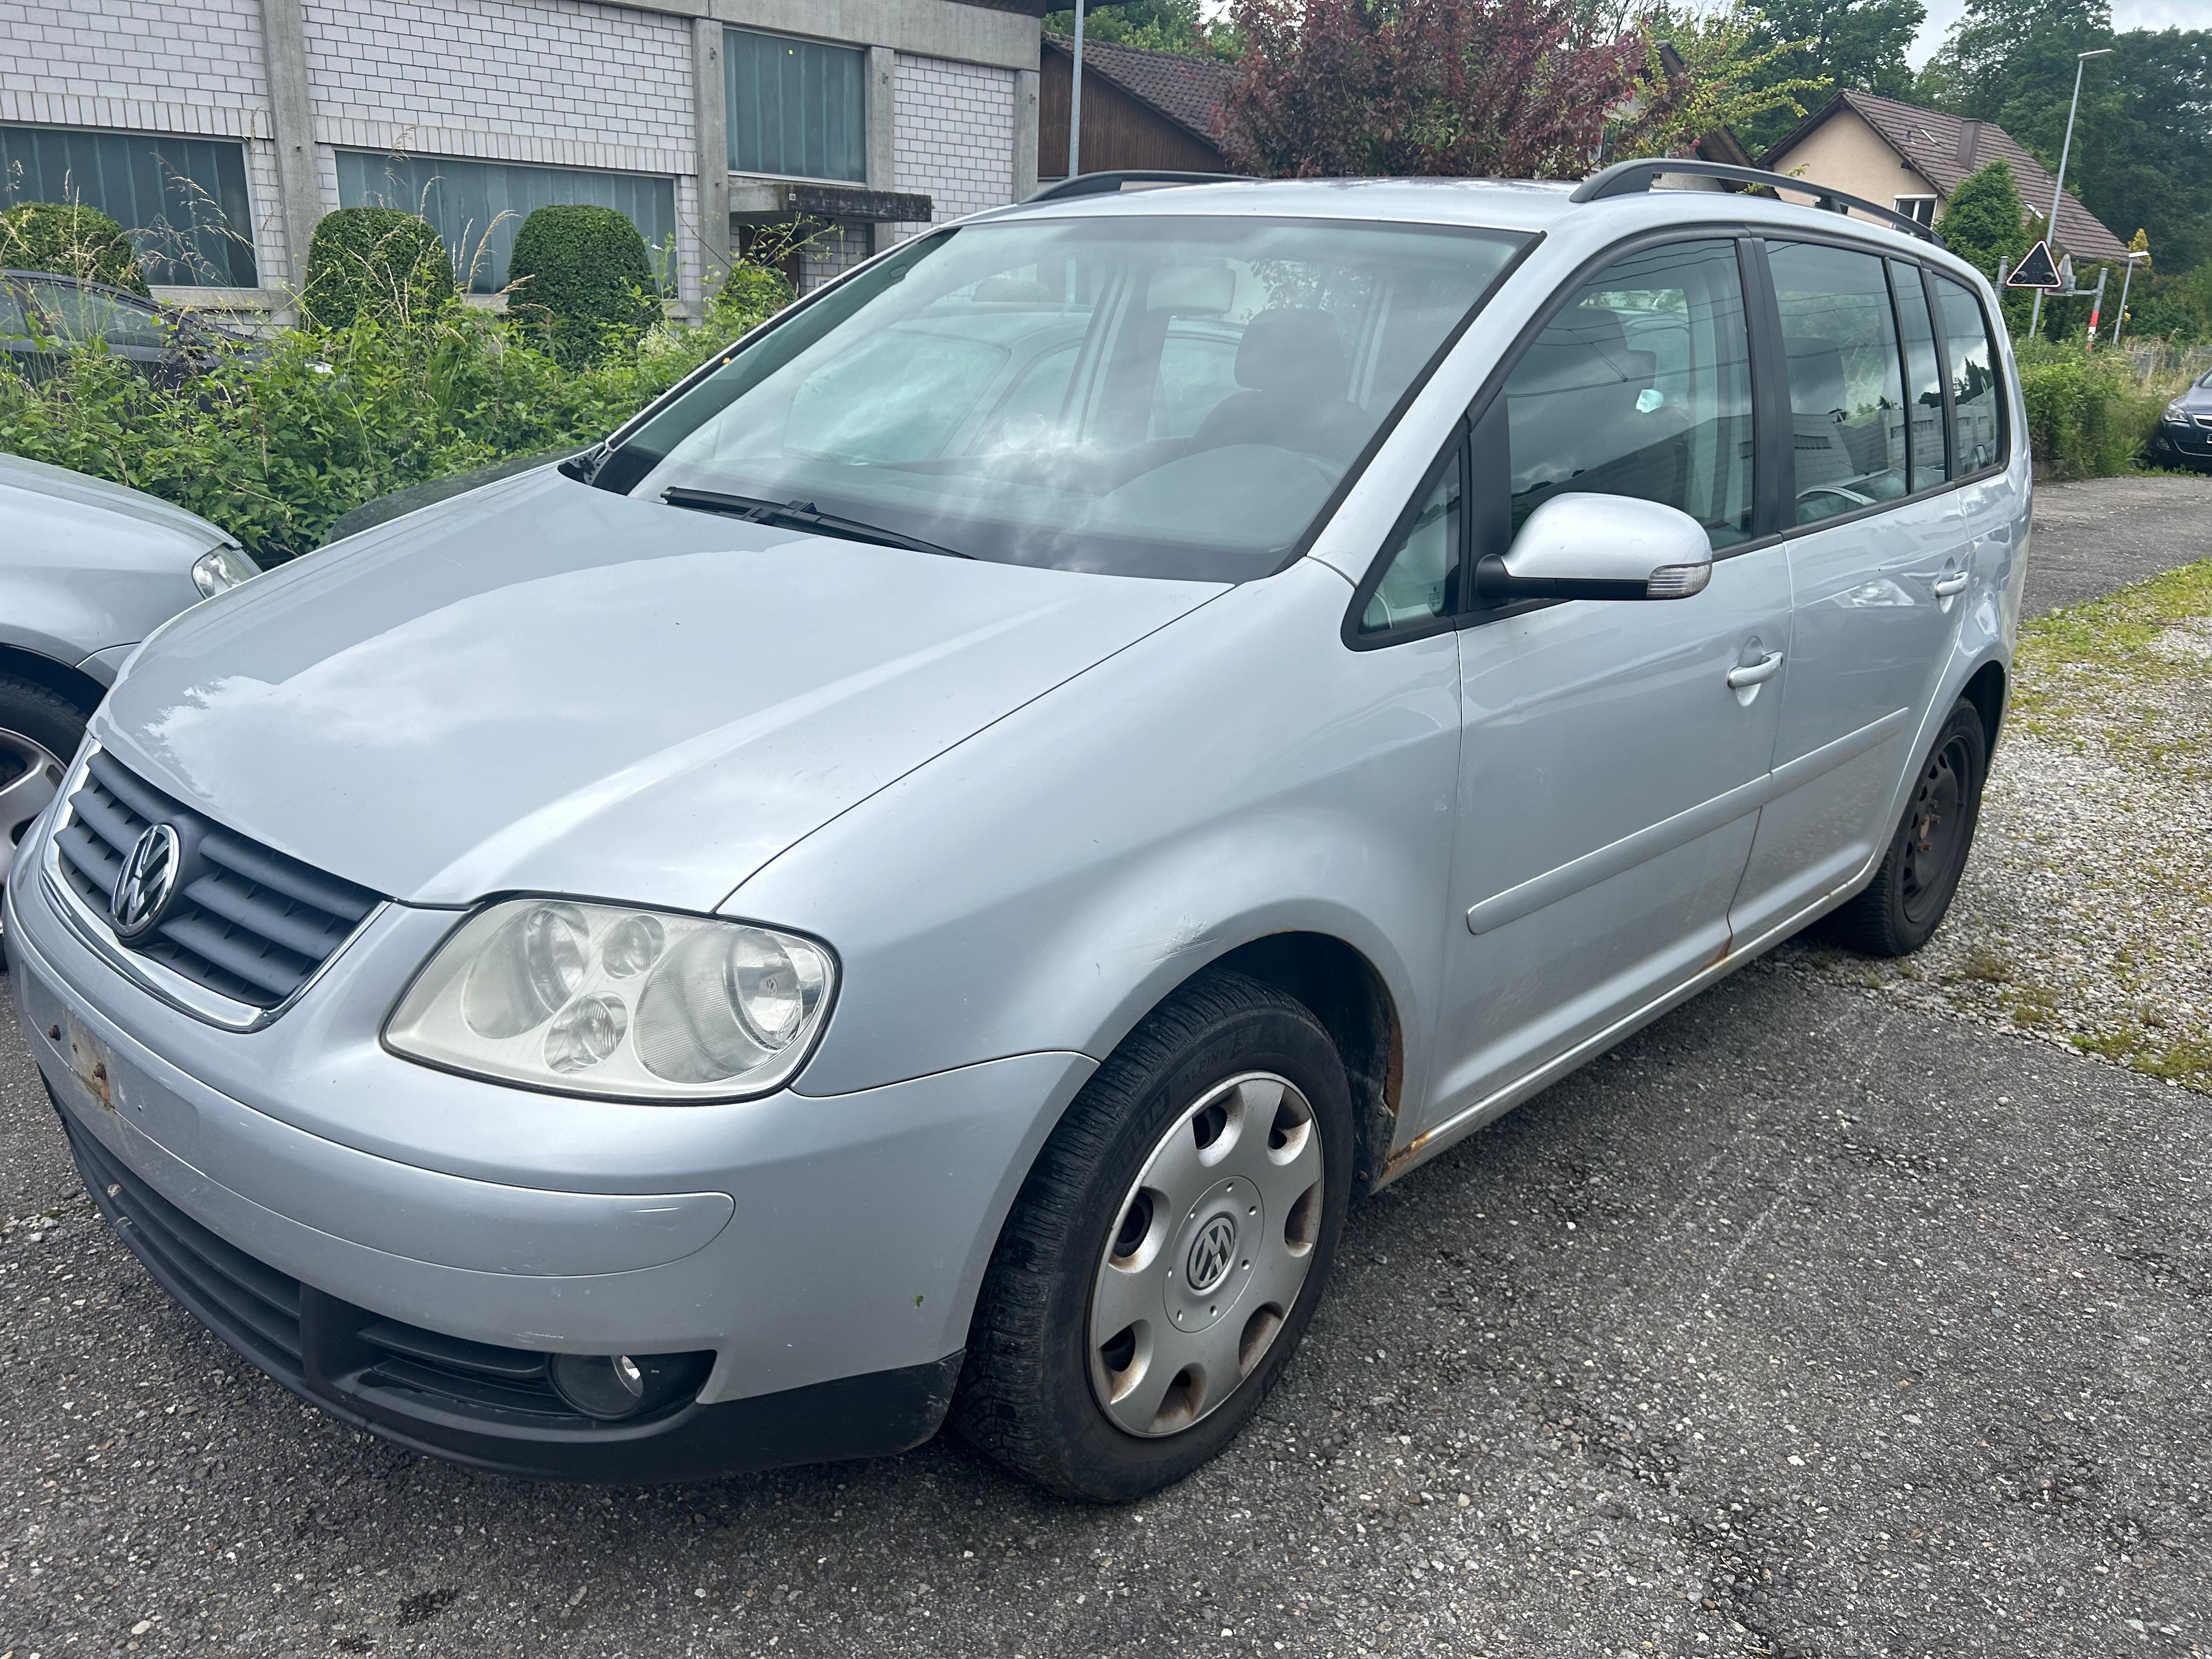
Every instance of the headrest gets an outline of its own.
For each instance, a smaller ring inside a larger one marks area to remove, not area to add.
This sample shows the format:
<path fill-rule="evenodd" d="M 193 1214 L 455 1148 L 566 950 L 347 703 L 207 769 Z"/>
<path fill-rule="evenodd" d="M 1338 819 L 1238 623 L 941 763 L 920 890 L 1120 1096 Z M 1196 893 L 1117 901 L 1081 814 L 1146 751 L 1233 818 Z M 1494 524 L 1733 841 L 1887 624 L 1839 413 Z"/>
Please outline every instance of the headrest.
<path fill-rule="evenodd" d="M 1235 378 L 1241 387 L 1265 392 L 1341 398 L 1348 378 L 1342 346 L 1334 318 L 1322 309 L 1280 307 L 1262 312 L 1248 325 L 1240 341 L 1235 363 Z"/>

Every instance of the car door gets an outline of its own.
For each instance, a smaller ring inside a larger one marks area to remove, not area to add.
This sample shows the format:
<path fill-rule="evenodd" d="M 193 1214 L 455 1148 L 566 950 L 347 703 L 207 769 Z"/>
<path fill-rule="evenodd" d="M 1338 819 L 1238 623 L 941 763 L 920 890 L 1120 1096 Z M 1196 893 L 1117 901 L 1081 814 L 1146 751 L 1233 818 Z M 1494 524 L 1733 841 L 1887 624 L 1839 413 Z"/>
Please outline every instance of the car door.
<path fill-rule="evenodd" d="M 1473 551 L 1502 553 L 1520 522 L 1550 495 L 1568 491 L 1638 496 L 1680 508 L 1706 527 L 1717 557 L 1708 588 L 1686 600 L 1541 602 L 1463 611 L 1461 620 L 1462 755 L 1449 933 L 1434 1091 L 1421 1126 L 1425 1130 L 1504 1105 L 1726 952 L 1727 910 L 1752 845 L 1759 790 L 1769 770 L 1790 611 L 1786 556 L 1777 544 L 1754 545 L 1754 431 L 1745 285 L 1735 240 L 1716 236 L 1656 244 L 1625 254 L 1565 296 L 1478 417 L 1470 446 Z"/>
<path fill-rule="evenodd" d="M 1737 938 L 1750 940 L 1786 923 L 1853 877 L 1888 839 L 1894 793 L 1923 741 L 1921 730 L 1960 618 L 1973 553 L 1954 482 L 1960 462 L 1947 453 L 1946 394 L 1923 275 L 1918 265 L 1839 243 L 1771 240 L 1764 246 L 1776 303 L 1771 323 L 1791 409 L 1792 524 L 1784 536 L 1794 599 L 1790 666 L 1780 699 L 1775 798 L 1763 811 L 1749 867 L 1730 917 Z"/>

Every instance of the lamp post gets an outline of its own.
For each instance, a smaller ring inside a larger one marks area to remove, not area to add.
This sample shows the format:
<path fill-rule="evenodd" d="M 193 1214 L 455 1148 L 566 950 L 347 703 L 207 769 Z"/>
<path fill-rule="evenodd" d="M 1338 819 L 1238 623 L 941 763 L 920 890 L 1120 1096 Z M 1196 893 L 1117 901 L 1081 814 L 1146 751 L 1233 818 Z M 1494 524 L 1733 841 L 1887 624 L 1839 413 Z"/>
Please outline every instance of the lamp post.
<path fill-rule="evenodd" d="M 2140 260 L 2147 260 L 2151 257 L 2148 252 L 2131 252 L 2127 254 L 2123 290 L 2115 319 L 2112 344 L 2116 349 L 2119 342 L 2121 331 L 2125 321 L 2127 300 L 2134 264 Z"/>
<path fill-rule="evenodd" d="M 1073 58 L 1066 169 L 1068 177 L 1073 178 L 1080 173 L 1079 154 L 1085 39 L 1085 0 L 1075 0 L 1074 12 Z"/>
<path fill-rule="evenodd" d="M 2077 54 L 2077 72 L 2062 151 L 2062 155 L 2055 182 L 2051 209 L 2046 225 L 2046 236 L 2056 237 L 2057 216 L 2063 194 L 2063 181 L 2070 153 L 2070 145 L 2086 62 L 2092 58 L 2112 55 L 2115 48 L 2103 48 Z M 2038 332 L 2044 290 L 2037 289 L 2033 303 L 2030 331 L 2031 338 Z M 1078 15 L 1079 28 L 1080 9 L 1079 4 Z"/>

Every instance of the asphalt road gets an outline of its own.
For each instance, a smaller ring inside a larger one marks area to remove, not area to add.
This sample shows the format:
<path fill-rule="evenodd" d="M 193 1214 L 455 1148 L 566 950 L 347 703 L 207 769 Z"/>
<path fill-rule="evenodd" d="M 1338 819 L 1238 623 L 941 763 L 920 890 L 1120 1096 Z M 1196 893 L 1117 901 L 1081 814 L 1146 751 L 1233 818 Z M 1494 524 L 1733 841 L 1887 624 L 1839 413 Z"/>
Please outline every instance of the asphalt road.
<path fill-rule="evenodd" d="M 2023 610 L 2030 617 L 2091 598 L 2184 562 L 2212 556 L 2212 476 L 2170 473 L 2038 486 L 2035 494 L 2035 524 Z"/>
<path fill-rule="evenodd" d="M 1042 1499 L 945 1438 L 902 1458 L 652 1492 L 537 1486 L 466 1474 L 372 1442 L 311 1411 L 238 1361 L 154 1287 L 82 1197 L 12 1018 L 0 1034 L 0 1659 L 103 1653 L 283 1655 L 2179 1655 L 2212 1652 L 2212 1101 L 1969 1023 L 1899 1009 L 1791 968 L 1759 963 L 1358 1212 L 1332 1291 L 1283 1386 L 1231 1454 L 1174 1491 L 1119 1511 Z M 2058 514 L 2035 544 L 2053 571 L 2071 568 Z"/>

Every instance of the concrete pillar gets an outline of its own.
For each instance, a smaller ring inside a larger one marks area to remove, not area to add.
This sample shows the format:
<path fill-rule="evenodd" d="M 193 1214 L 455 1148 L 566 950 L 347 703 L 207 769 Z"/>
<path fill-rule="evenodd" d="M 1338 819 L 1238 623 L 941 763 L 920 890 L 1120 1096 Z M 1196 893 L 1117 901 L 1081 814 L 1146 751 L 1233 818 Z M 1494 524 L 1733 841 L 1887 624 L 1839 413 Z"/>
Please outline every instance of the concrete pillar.
<path fill-rule="evenodd" d="M 714 17 L 702 17 L 693 23 L 694 104 L 702 289 L 693 314 L 702 314 L 708 298 L 719 290 L 726 276 L 732 258 L 729 198 L 729 166 L 724 25 Z"/>
<path fill-rule="evenodd" d="M 866 182 L 872 190 L 896 191 L 895 94 L 896 52 L 890 47 L 870 46 L 866 53 L 865 126 L 866 157 Z M 880 222 L 871 225 L 871 252 L 883 252 L 895 244 L 894 226 Z"/>
<path fill-rule="evenodd" d="M 313 106 L 301 0 L 260 0 L 260 14 L 280 201 L 279 205 L 291 288 L 296 293 L 305 284 L 308 249 L 314 228 L 325 210 L 313 125 Z"/>
<path fill-rule="evenodd" d="M 1013 118 L 1014 122 L 1012 198 L 1016 203 L 1025 199 L 1038 188 L 1038 171 L 1040 72 L 1032 69 L 1015 71 Z"/>

